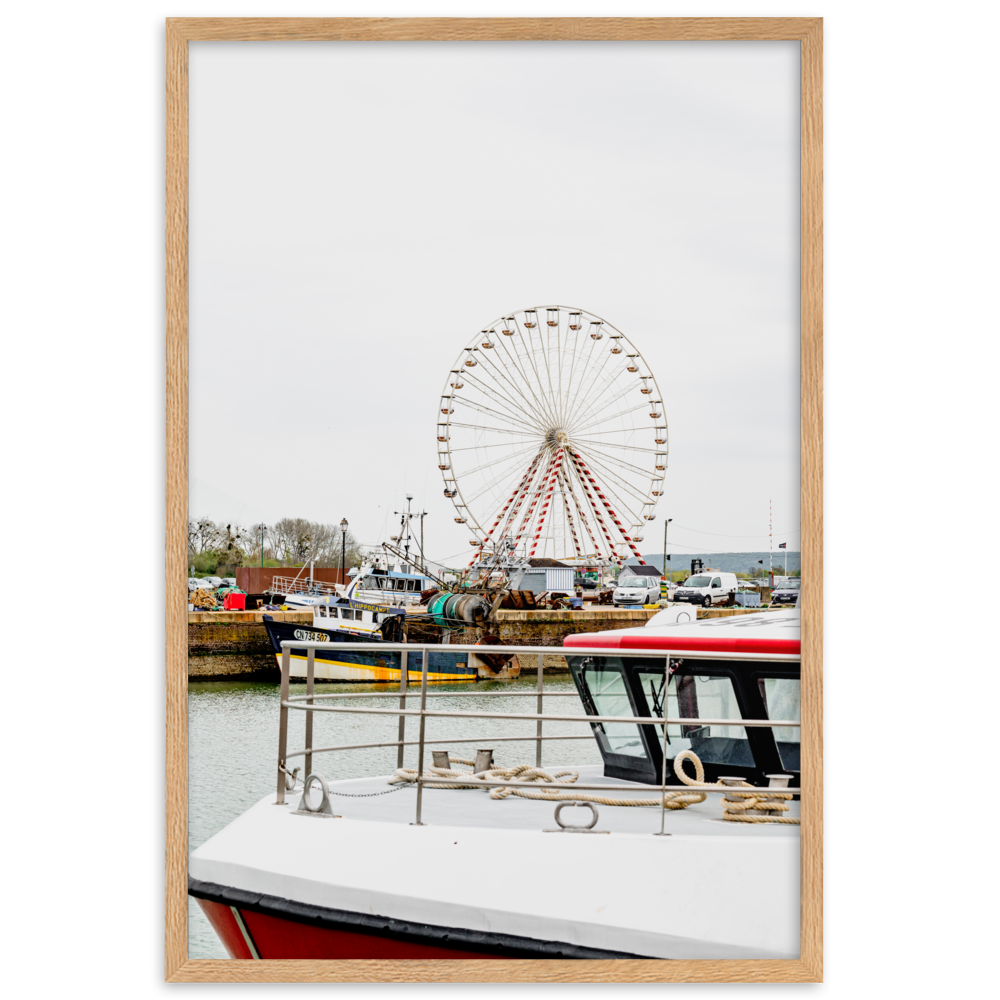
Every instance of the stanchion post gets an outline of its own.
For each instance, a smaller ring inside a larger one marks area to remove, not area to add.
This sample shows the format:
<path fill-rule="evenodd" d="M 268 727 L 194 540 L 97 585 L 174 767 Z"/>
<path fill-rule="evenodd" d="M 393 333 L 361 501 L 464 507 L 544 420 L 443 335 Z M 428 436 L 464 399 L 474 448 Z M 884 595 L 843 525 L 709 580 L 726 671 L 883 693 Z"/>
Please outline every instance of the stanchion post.
<path fill-rule="evenodd" d="M 306 710 L 305 729 L 305 773 L 304 778 L 308 778 L 312 773 L 312 762 L 313 724 L 314 713 Z M 315 648 L 309 648 L 307 652 L 307 698 L 306 705 L 313 705 L 315 659 Z"/>
<path fill-rule="evenodd" d="M 663 692 L 662 713 L 664 719 L 663 730 L 663 751 L 661 797 L 661 829 L 658 834 L 653 835 L 665 836 L 665 807 L 667 764 L 667 725 L 666 720 L 668 716 L 667 707 L 669 692 L 668 692 L 670 677 L 670 657 L 668 654 L 665 664 L 665 675 Z"/>
<path fill-rule="evenodd" d="M 285 775 L 282 769 L 286 766 L 288 710 L 285 704 L 288 699 L 290 667 L 290 651 L 288 647 L 282 647 L 281 665 L 279 731 L 278 765 L 277 780 L 277 795 L 276 804 L 284 804 L 285 790 Z"/>
<path fill-rule="evenodd" d="M 414 825 L 423 825 L 422 820 L 422 796 L 423 786 L 422 782 L 425 744 L 426 703 L 428 671 L 428 647 L 424 646 L 422 650 L 422 667 L 420 714 L 418 748 L 416 819 Z"/>
<path fill-rule="evenodd" d="M 400 680 L 400 693 L 399 706 L 401 710 L 406 708 L 406 695 L 408 680 L 408 652 L 404 649 L 400 655 L 401 659 Z M 400 714 L 398 722 L 398 737 L 399 745 L 397 751 L 397 769 L 404 767 L 404 746 L 406 717 Z"/>
<path fill-rule="evenodd" d="M 537 682 L 536 713 L 541 715 L 543 711 L 543 700 L 544 672 L 543 668 L 544 654 L 540 652 L 537 656 Z M 543 722 L 539 719 L 536 723 L 536 743 L 535 766 L 541 768 L 542 758 L 542 744 Z"/>

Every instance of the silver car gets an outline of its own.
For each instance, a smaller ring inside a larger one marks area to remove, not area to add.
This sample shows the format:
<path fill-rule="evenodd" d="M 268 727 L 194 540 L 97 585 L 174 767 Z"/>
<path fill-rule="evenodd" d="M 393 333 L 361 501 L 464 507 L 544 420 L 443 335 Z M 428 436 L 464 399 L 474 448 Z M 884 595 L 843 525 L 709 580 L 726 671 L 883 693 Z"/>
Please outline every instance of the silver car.
<path fill-rule="evenodd" d="M 623 572 L 619 579 L 612 598 L 614 604 L 634 605 L 655 604 L 660 601 L 660 586 L 659 577 L 632 575 Z"/>

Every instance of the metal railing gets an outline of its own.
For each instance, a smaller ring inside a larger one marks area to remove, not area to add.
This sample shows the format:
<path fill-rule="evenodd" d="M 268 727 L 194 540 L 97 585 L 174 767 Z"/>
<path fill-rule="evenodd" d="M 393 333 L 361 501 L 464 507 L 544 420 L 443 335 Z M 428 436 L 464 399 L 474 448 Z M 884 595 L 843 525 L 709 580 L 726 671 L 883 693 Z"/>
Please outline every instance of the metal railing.
<path fill-rule="evenodd" d="M 542 766 L 542 741 L 551 740 L 594 739 L 593 734 L 543 736 L 543 722 L 625 723 L 662 726 L 664 737 L 662 784 L 648 787 L 650 792 L 667 793 L 667 725 L 677 725 L 800 728 L 800 721 L 738 718 L 719 719 L 660 717 L 544 714 L 544 656 L 549 655 L 665 660 L 665 675 L 669 677 L 671 659 L 734 660 L 765 662 L 798 662 L 799 655 L 725 652 L 567 647 L 452 645 L 383 642 L 350 643 L 348 652 L 391 652 L 400 654 L 400 682 L 398 692 L 354 692 L 315 694 L 315 653 L 318 648 L 330 650 L 329 642 L 282 640 L 279 738 L 276 805 L 285 803 L 289 759 L 305 757 L 305 779 L 311 775 L 313 754 L 397 746 L 397 768 L 402 768 L 405 746 L 418 746 L 415 825 L 422 825 L 422 794 L 425 783 L 468 787 L 469 779 L 424 775 L 425 747 L 429 744 L 449 744 L 495 742 L 536 742 L 535 767 Z M 492 655 L 537 656 L 536 691 L 428 692 L 429 651 L 482 654 L 485 648 Z M 313 746 L 313 715 L 317 712 L 369 715 L 394 715 L 399 717 L 398 740 L 322 747 Z M 504 720 L 536 721 L 536 736 L 426 739 L 425 727 L 427 718 L 480 718 Z M 469 711 L 435 711 L 427 708 L 428 697 L 523 697 L 536 696 L 536 713 Z M 291 649 L 306 650 L 306 695 L 289 696 Z M 288 752 L 288 712 L 295 710 L 305 711 L 305 748 Z M 317 701 L 353 699 L 399 698 L 398 708 L 379 708 L 318 705 Z M 421 653 L 420 694 L 408 692 L 408 656 L 416 652 Z M 573 783 L 573 790 L 636 793 L 636 784 L 624 785 Z M 476 778 L 476 788 L 523 788 L 525 783 Z M 725 794 L 733 790 L 716 784 L 686 784 L 683 791 Z M 418 740 L 405 740 L 406 718 L 419 718 Z M 420 697 L 420 709 L 407 709 L 406 699 Z M 548 697 L 580 697 L 574 692 L 548 692 Z M 661 834 L 666 810 L 665 797 L 661 812 Z"/>
<path fill-rule="evenodd" d="M 331 595 L 337 593 L 335 586 L 332 584 L 315 580 L 308 577 L 290 577 L 274 576 L 265 593 L 278 594 Z"/>

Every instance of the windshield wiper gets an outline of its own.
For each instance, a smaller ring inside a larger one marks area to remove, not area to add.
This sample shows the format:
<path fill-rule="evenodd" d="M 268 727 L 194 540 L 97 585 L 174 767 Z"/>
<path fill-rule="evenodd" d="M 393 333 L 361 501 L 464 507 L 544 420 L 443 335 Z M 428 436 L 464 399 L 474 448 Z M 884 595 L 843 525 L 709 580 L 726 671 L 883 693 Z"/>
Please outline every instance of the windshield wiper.
<path fill-rule="evenodd" d="M 666 676 L 663 677 L 658 693 L 654 688 L 654 684 L 653 679 L 649 681 L 650 692 L 654 713 L 659 716 L 665 716 L 663 702 L 661 698 L 666 682 Z M 665 737 L 667 744 L 671 743 L 668 733 L 665 726 Z"/>

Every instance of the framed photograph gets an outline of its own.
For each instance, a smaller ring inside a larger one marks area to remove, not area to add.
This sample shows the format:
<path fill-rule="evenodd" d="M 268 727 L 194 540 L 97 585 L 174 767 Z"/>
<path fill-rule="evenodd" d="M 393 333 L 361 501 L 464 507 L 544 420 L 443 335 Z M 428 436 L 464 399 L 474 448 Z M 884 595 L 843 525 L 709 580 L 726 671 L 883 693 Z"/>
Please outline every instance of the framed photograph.
<path fill-rule="evenodd" d="M 813 982 L 822 981 L 822 18 L 280 19 L 166 20 L 167 632 L 166 977 L 168 981 Z"/>

